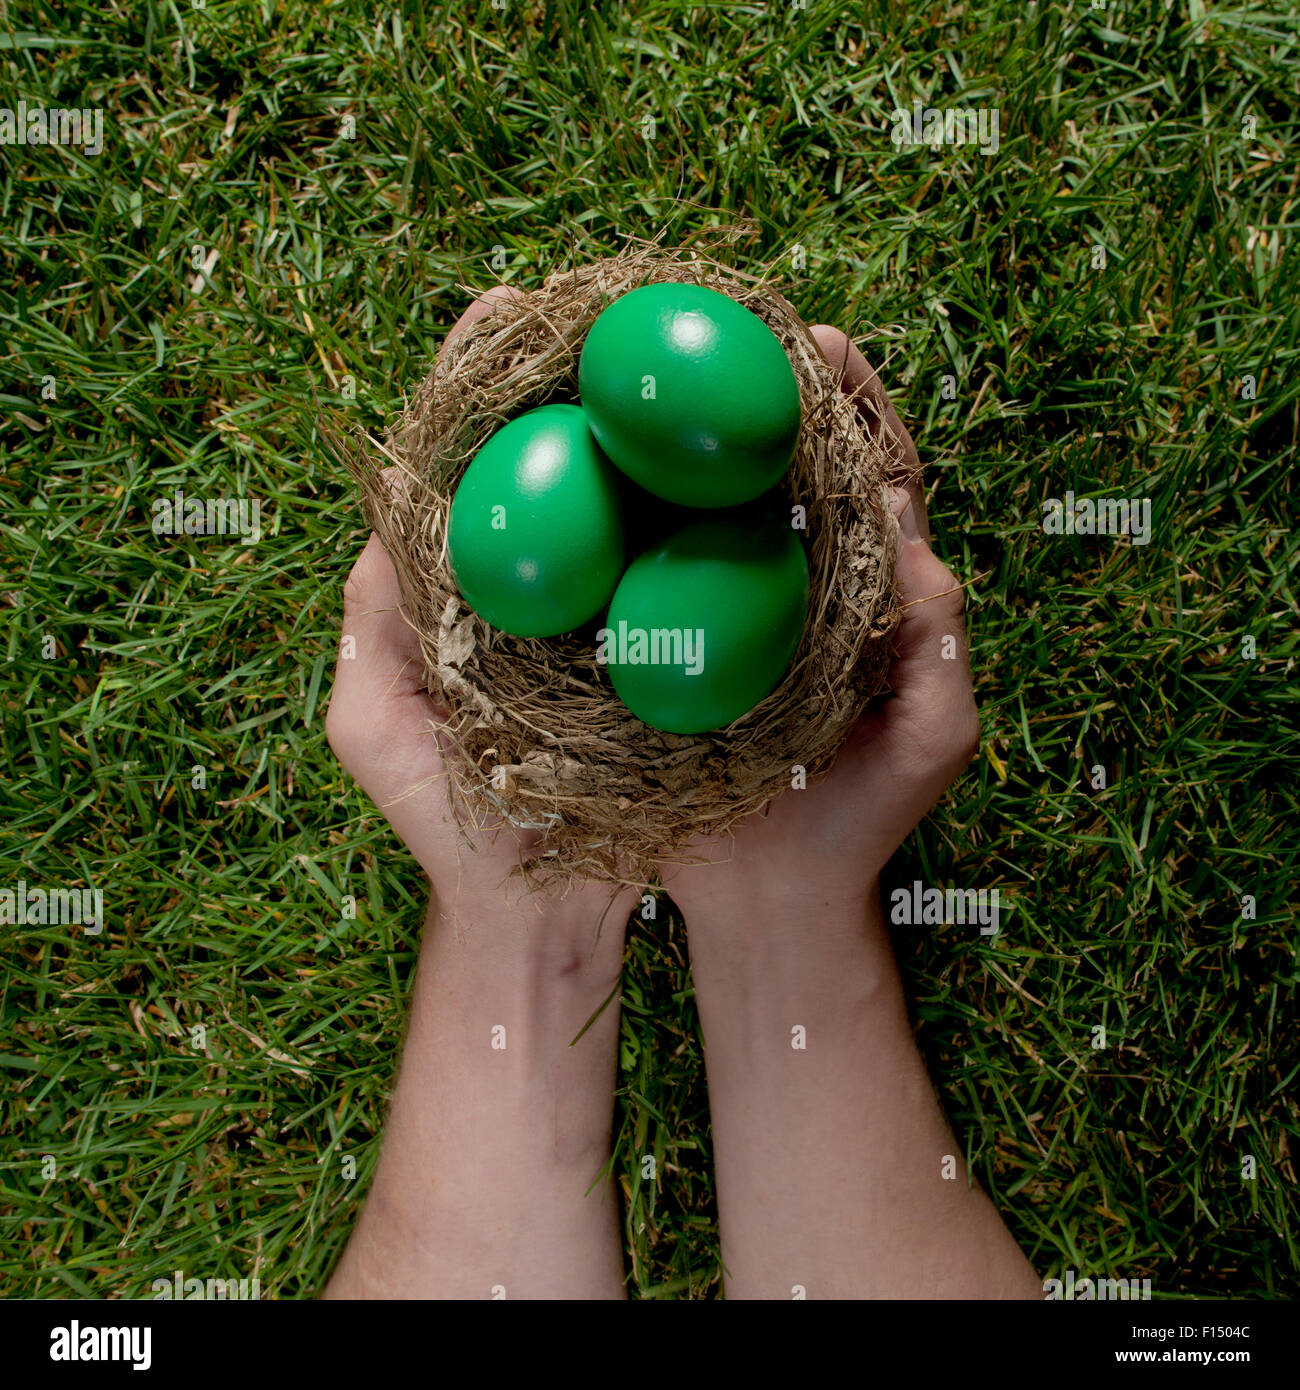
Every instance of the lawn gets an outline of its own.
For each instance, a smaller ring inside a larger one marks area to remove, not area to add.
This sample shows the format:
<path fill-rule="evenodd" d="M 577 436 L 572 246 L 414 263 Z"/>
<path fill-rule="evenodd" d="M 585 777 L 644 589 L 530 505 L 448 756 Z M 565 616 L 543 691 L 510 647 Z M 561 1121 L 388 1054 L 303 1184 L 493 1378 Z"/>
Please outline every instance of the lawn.
<path fill-rule="evenodd" d="M 937 550 L 967 579 L 982 755 L 895 859 L 888 881 L 996 889 L 1011 908 L 995 938 L 961 927 L 896 929 L 921 1044 L 968 1158 L 1041 1272 L 1150 1277 L 1156 1297 L 1294 1296 L 1298 1292 L 1296 551 L 1293 470 L 1300 414 L 1296 156 L 1300 25 L 1294 7 L 1142 3 L 576 4 L 150 3 L 11 3 L 0 17 L 1 105 L 102 110 L 102 147 L 0 145 L 3 346 L 0 883 L 102 888 L 106 928 L 6 924 L 0 1016 L 0 1294 L 141 1297 L 156 1277 L 259 1278 L 263 1297 L 312 1297 L 343 1247 L 377 1154 L 424 907 L 416 865 L 333 759 L 323 735 L 344 578 L 366 535 L 350 484 L 319 433 L 334 416 L 378 432 L 414 388 L 471 291 L 502 279 L 526 289 L 566 263 L 614 252 L 628 235 L 685 239 L 716 223 L 752 222 L 736 264 L 768 272 L 808 322 L 836 322 L 865 345 L 927 461 Z M 682 924 L 668 909 L 628 937 L 615 1152 L 633 1297 L 714 1298 L 721 1290 L 706 1088 Z M 154 503 L 176 494 L 261 500 L 259 541 L 154 534 Z M 1149 540 L 1044 533 L 1044 501 L 1075 497 L 1150 499 Z M 895 144 L 893 111 L 913 105 L 998 112 L 998 146 Z M 640 1181 L 644 1153 L 656 1154 L 659 1183 Z"/>

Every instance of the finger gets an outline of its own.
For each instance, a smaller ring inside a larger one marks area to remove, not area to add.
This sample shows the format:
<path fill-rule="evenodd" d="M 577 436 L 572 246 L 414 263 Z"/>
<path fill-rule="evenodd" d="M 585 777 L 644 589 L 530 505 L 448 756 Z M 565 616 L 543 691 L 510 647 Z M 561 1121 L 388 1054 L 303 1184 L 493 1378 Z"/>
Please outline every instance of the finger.
<path fill-rule="evenodd" d="M 472 302 L 448 332 L 444 341 L 444 347 L 449 346 L 454 340 L 482 318 L 493 312 L 495 306 L 503 301 L 522 301 L 525 297 L 520 291 L 508 286 L 496 285 Z"/>
<path fill-rule="evenodd" d="M 909 493 L 896 487 L 892 501 L 901 532 L 895 575 L 904 614 L 895 639 L 896 658 L 890 674 L 890 685 L 895 695 L 893 716 L 914 719 L 951 747 L 954 759 L 963 766 L 978 744 L 979 722 L 973 694 L 964 617 L 964 593 L 958 580 L 921 537 Z"/>
<path fill-rule="evenodd" d="M 842 373 L 841 382 L 843 389 L 856 397 L 874 428 L 873 432 L 889 450 L 898 471 L 908 473 L 919 470 L 919 457 L 915 445 L 892 404 L 878 376 L 860 351 L 842 331 L 832 326 L 819 324 L 809 330 L 831 366 Z"/>
<path fill-rule="evenodd" d="M 867 420 L 869 433 L 881 444 L 890 460 L 890 473 L 912 496 L 921 534 L 928 537 L 929 533 L 922 487 L 922 471 L 916 446 L 890 401 L 878 376 L 858 349 L 843 332 L 831 326 L 818 324 L 812 327 L 810 331 L 829 364 L 841 374 L 841 388 L 856 398 L 861 412 Z"/>
<path fill-rule="evenodd" d="M 345 582 L 343 629 L 326 726 L 330 743 L 345 763 L 365 761 L 373 738 L 446 716 L 425 693 L 423 660 L 418 638 L 403 614 L 400 583 L 393 563 L 377 537 L 372 536 Z"/>
<path fill-rule="evenodd" d="M 352 652 L 346 673 L 341 662 L 335 685 L 335 698 L 342 682 L 350 696 L 354 683 L 359 695 L 367 698 L 376 693 L 375 680 L 384 680 L 393 693 L 424 692 L 423 655 L 417 634 L 406 617 L 400 581 L 395 566 L 378 536 L 373 532 L 345 582 L 341 648 Z M 406 501 L 409 481 L 397 466 L 387 466 L 379 474 L 398 505 Z M 357 670 L 358 662 L 365 666 L 365 672 Z M 364 682 L 355 678 L 364 675 Z"/>
<path fill-rule="evenodd" d="M 372 534 L 344 585 L 343 637 L 351 638 L 356 660 L 348 665 L 374 670 L 378 665 L 395 661 L 403 663 L 420 655 L 418 639 L 402 612 L 403 597 L 396 569 L 378 537 Z M 353 675 L 364 675 L 364 671 L 353 671 Z"/>

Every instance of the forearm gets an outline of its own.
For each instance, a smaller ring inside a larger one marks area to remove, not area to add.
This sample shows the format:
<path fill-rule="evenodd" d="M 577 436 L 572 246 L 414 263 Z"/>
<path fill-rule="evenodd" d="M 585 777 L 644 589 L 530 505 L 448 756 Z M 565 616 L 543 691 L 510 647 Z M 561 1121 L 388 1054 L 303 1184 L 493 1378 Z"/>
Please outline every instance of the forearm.
<path fill-rule="evenodd" d="M 693 970 L 709 1079 L 727 1296 L 789 1298 L 801 1287 L 808 1297 L 1041 1297 L 1041 1286 L 986 1196 L 970 1185 L 964 1161 L 939 1107 L 911 1033 L 901 983 L 874 887 L 858 901 L 755 901 L 741 912 L 717 901 L 686 909 Z"/>
<path fill-rule="evenodd" d="M 327 1293 L 332 1297 L 490 1298 L 501 1288 L 507 1298 L 621 1297 L 623 1289 L 616 1201 L 612 1183 L 598 1177 L 609 1156 L 619 1007 L 612 1001 L 575 1047 L 569 1045 L 618 982 L 627 906 L 611 908 L 593 950 L 597 917 L 589 897 L 538 909 L 527 898 L 510 910 L 500 894 L 480 907 L 461 903 L 455 923 L 431 905 L 413 996 L 410 1026 L 375 1180 L 357 1229 Z"/>

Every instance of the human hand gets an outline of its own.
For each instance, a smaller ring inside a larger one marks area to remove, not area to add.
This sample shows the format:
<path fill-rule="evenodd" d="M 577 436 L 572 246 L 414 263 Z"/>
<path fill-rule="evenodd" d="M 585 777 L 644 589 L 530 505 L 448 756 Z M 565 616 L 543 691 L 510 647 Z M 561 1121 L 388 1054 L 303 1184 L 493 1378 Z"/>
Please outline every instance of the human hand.
<path fill-rule="evenodd" d="M 916 452 L 869 367 L 841 333 L 821 326 L 812 331 L 830 362 L 845 365 L 844 386 L 857 395 L 872 432 L 893 435 L 895 472 L 907 482 L 894 497 L 901 532 L 896 576 L 903 608 L 888 698 L 866 711 L 826 776 L 803 791 L 786 791 L 727 835 L 698 840 L 686 848 L 708 862 L 664 870 L 669 890 L 688 921 L 692 973 L 708 1072 L 722 1248 L 729 1298 L 787 1298 L 795 1281 L 813 1298 L 1041 1298 L 1042 1285 L 985 1194 L 963 1172 L 940 1169 L 962 1150 L 945 1120 L 917 1048 L 879 897 L 878 876 L 888 858 L 972 756 L 979 732 L 963 629 L 961 587 L 928 547 Z"/>
<path fill-rule="evenodd" d="M 519 890 L 514 906 L 506 898 L 507 880 L 524 859 L 543 848 L 544 835 L 505 823 L 470 826 L 446 777 L 447 713 L 425 691 L 420 647 L 402 612 L 403 594 L 394 566 L 377 538 L 371 537 L 345 585 L 344 635 L 355 639 L 355 654 L 339 661 L 327 722 L 328 739 L 342 763 L 367 792 L 430 876 L 433 895 L 412 996 L 410 1022 L 378 1168 L 360 1220 L 326 1292 L 337 1298 L 484 1298 L 508 1283 L 511 1298 L 616 1298 L 624 1295 L 617 1201 L 612 1180 L 594 1181 L 609 1168 L 619 1009 L 612 996 L 621 972 L 624 929 L 637 890 L 578 880 L 561 899 Z M 490 310 L 493 296 L 476 302 L 452 329 L 447 341 Z"/>
<path fill-rule="evenodd" d="M 686 846 L 682 856 L 705 862 L 663 862 L 664 882 L 687 918 L 711 904 L 743 900 L 806 905 L 814 893 L 819 900 L 858 902 L 872 895 L 884 864 L 972 757 L 978 746 L 979 724 L 971 683 L 960 583 L 930 549 L 916 450 L 866 360 L 840 331 L 823 325 L 812 331 L 829 362 L 844 367 L 843 388 L 856 395 L 871 432 L 890 446 L 896 473 L 909 482 L 894 492 L 894 511 L 901 531 L 896 576 L 904 616 L 895 638 L 896 657 L 889 674 L 891 695 L 868 710 L 851 732 L 828 775 L 800 791 L 786 791 L 726 835 L 698 838 Z"/>
<path fill-rule="evenodd" d="M 338 661 L 326 723 L 327 739 L 342 764 L 374 802 L 431 879 L 443 910 L 472 907 L 469 917 L 485 917 L 487 904 L 500 904 L 513 872 L 539 850 L 543 832 L 518 828 L 504 819 L 473 827 L 453 795 L 444 766 L 450 747 L 444 730 L 448 714 L 426 690 L 419 641 L 403 614 L 400 582 L 392 562 L 377 536 L 372 535 L 344 585 L 343 638 L 353 638 L 352 656 Z M 630 889 L 612 899 L 610 886 L 578 882 L 564 895 L 565 914 L 592 927 L 608 912 L 611 925 L 629 912 L 636 893 Z M 474 302 L 448 333 L 443 349 L 472 323 L 484 316 L 506 291 L 498 288 Z M 386 471 L 390 486 L 401 486 L 395 470 Z M 460 920 L 467 912 L 458 910 L 450 914 Z"/>

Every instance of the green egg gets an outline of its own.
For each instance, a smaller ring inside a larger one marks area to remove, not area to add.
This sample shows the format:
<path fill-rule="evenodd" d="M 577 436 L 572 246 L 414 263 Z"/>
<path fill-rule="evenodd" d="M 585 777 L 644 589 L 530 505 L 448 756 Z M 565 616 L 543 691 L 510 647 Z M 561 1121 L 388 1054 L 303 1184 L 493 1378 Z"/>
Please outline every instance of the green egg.
<path fill-rule="evenodd" d="M 581 408 L 562 404 L 541 407 L 525 413 L 498 430 L 475 455 L 456 489 L 450 511 L 448 553 L 462 597 L 477 614 L 504 632 L 521 637 L 547 637 L 570 631 L 591 619 L 606 605 L 618 582 L 624 561 L 620 476 L 594 442 Z"/>
<path fill-rule="evenodd" d="M 806 620 L 810 573 L 802 546 L 788 524 L 749 508 L 694 521 L 632 561 L 614 593 L 605 625 L 598 635 L 613 687 L 627 708 L 646 724 L 671 733 L 692 734 L 723 728 L 749 711 L 778 685 L 796 652 Z"/>
<path fill-rule="evenodd" d="M 724 294 L 694 284 L 664 283 L 641 287 L 618 298 L 600 314 L 588 332 L 579 363 L 579 394 L 593 434 L 609 458 L 640 486 L 668 501 L 700 508 L 720 508 L 744 503 L 771 488 L 790 466 L 800 427 L 800 395 L 792 366 L 778 338 L 755 314 Z"/>

